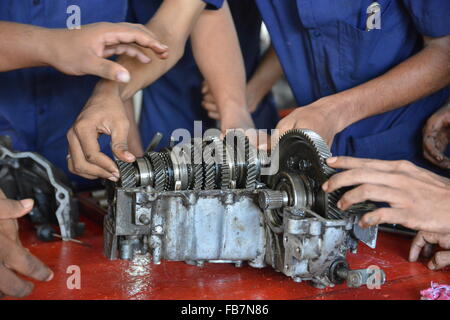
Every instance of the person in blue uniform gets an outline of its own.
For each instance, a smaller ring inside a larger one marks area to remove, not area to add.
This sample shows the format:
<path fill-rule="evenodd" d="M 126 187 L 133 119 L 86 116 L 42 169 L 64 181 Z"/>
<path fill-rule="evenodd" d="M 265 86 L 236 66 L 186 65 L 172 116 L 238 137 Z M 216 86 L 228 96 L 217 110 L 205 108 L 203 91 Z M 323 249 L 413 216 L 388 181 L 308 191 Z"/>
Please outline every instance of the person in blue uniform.
<path fill-rule="evenodd" d="M 389 160 L 405 159 L 443 174 L 449 174 L 429 165 L 422 156 L 421 140 L 422 128 L 427 118 L 443 105 L 448 95 L 447 85 L 449 80 L 450 25 L 448 21 L 450 9 L 450 2 L 438 0 L 425 1 L 421 0 L 340 1 L 318 0 L 276 1 L 256 0 L 287 78 L 300 108 L 279 123 L 278 128 L 283 131 L 293 128 L 310 128 L 322 135 L 332 147 L 333 154 Z"/>
<path fill-rule="evenodd" d="M 159 146 L 168 146 L 170 136 L 175 129 L 182 128 L 188 129 L 192 134 L 194 131 L 194 121 L 202 121 L 202 129 L 205 130 L 215 126 L 215 120 L 209 117 L 206 111 L 201 107 L 202 101 L 202 89 L 203 77 L 198 68 L 193 55 L 189 41 L 188 40 L 184 55 L 171 70 L 143 91 L 143 106 L 140 118 L 139 128 L 144 147 L 158 131 L 165 137 Z M 258 11 L 253 1 L 246 1 L 233 0 L 228 1 L 242 49 L 247 78 L 251 77 L 259 63 L 261 54 L 259 37 L 261 26 L 261 19 Z M 274 129 L 278 121 L 275 105 L 272 97 L 267 95 L 252 114 L 256 128 L 265 129 Z M 149 1 L 131 0 L 129 22 L 146 23 L 157 10 L 162 1 Z"/>
<path fill-rule="evenodd" d="M 99 134 L 110 135 L 113 153 L 120 160 L 130 162 L 136 160 L 128 141 L 131 127 L 126 114 L 128 108 L 124 108 L 124 104 L 138 91 L 152 84 L 173 67 L 184 55 L 186 42 L 190 35 L 190 43 L 197 65 L 217 102 L 220 118 L 220 131 L 233 128 L 254 129 L 254 123 L 247 106 L 245 69 L 238 39 L 229 7 L 227 3 L 219 10 L 205 10 L 205 4 L 198 0 L 180 1 L 175 7 L 173 1 L 162 1 L 161 5 L 146 26 L 154 32 L 157 37 L 169 47 L 169 57 L 165 60 L 154 60 L 146 65 L 123 56 L 119 59 L 119 63 L 131 70 L 131 81 L 126 86 L 104 80 L 98 83 L 92 96 L 68 133 L 69 149 L 68 164 L 70 171 L 90 179 L 103 178 L 116 181 L 120 176 L 116 163 L 109 157 L 103 153 L 97 141 Z M 190 92 L 193 83 L 197 81 L 198 100 L 200 113 L 201 93 L 198 75 L 191 78 L 192 64 L 186 59 L 177 67 L 177 71 L 164 79 L 154 89 L 150 89 L 153 94 L 151 104 L 145 106 L 156 128 L 166 132 L 166 125 L 170 135 L 173 127 L 192 127 L 191 120 L 199 115 L 192 114 L 193 104 L 187 103 L 193 99 Z M 185 96 L 188 101 L 184 104 L 186 111 L 175 105 L 180 102 Z M 211 5 L 220 1 L 205 1 Z M 174 90 L 170 90 L 169 84 L 173 84 Z"/>
<path fill-rule="evenodd" d="M 80 50 L 88 44 L 77 41 L 72 35 L 80 36 L 90 31 L 85 25 L 100 22 L 118 23 L 125 21 L 128 5 L 127 0 L 110 1 L 104 0 L 97 1 L 77 0 L 70 2 L 80 8 L 80 20 L 83 26 L 82 30 L 70 30 L 70 34 L 64 35 L 67 30 L 67 19 L 71 16 L 67 13 L 68 3 L 61 1 L 51 0 L 30 1 L 26 0 L 2 1 L 0 8 L 0 21 L 3 21 L 2 30 L 7 35 L 14 35 L 19 39 L 14 39 L 15 43 L 27 41 L 28 51 L 38 53 L 41 46 L 47 44 L 50 36 L 45 33 L 45 40 L 40 40 L 39 32 L 56 28 L 62 29 L 63 34 L 58 35 L 53 46 L 47 46 L 41 51 L 53 54 L 50 62 L 68 75 L 49 67 L 29 68 L 0 73 L 0 134 L 11 136 L 14 149 L 38 152 L 68 174 L 66 159 L 68 149 L 66 135 L 68 130 L 92 92 L 98 79 L 95 75 L 79 77 L 73 76 L 87 73 L 76 69 L 76 64 L 87 63 L 90 58 Z M 7 32 L 5 23 L 16 22 L 27 28 L 26 33 L 12 33 L 12 29 Z M 75 182 L 78 188 L 87 188 L 94 183 L 71 174 L 70 179 Z M 117 63 L 116 69 L 122 70 L 125 82 L 129 80 L 129 73 Z M 25 58 L 21 60 L 14 69 L 26 67 Z M 112 34 L 111 25 L 106 25 L 107 30 L 101 32 Z M 104 138 L 101 145 L 107 150 L 108 141 Z M 7 64 L 12 65 L 11 61 L 3 58 L 1 65 Z M 100 72 L 86 72 L 93 74 L 102 75 L 101 69 L 108 70 L 99 66 Z M 7 45 L 3 44 L 0 52 L 7 49 Z M 15 60 L 20 59 L 19 53 L 15 52 Z M 34 27 L 42 27 L 51 29 L 38 29 Z M 42 66 L 42 62 L 38 66 Z"/>
<path fill-rule="evenodd" d="M 81 30 L 66 31 L 68 15 L 68 2 L 56 0 L 4 0 L 0 8 L 0 89 L 0 134 L 7 134 L 12 137 L 14 149 L 36 151 L 44 155 L 59 168 L 67 170 L 66 156 L 68 151 L 66 132 L 76 118 L 84 104 L 92 94 L 98 78 L 93 76 L 73 77 L 90 74 L 103 77 L 110 84 L 129 83 L 133 78 L 131 69 L 103 58 L 113 55 L 127 54 L 141 65 L 150 63 L 162 65 L 164 59 L 171 60 L 167 47 L 156 41 L 151 31 L 142 26 L 128 24 L 94 23 L 102 21 L 117 23 L 125 20 L 128 7 L 128 0 L 106 1 L 72 0 L 70 6 L 77 5 L 80 9 Z M 0 297 L 6 295 L 20 297 L 28 295 L 33 289 L 33 284 L 21 277 L 21 275 L 42 281 L 50 281 L 54 274 L 45 264 L 35 257 L 21 245 L 18 234 L 17 218 L 31 211 L 33 204 L 32 199 L 10 200 L 0 191 Z M 178 14 L 179 20 L 194 21 L 206 5 L 200 0 L 169 1 L 173 10 L 178 5 L 187 7 L 186 16 Z M 78 188 L 92 185 L 78 178 Z M 106 149 L 108 143 L 106 139 L 101 141 L 102 149 Z M 185 28 L 184 33 L 189 35 L 190 29 Z M 213 5 L 215 0 L 204 0 Z M 157 21 L 152 27 L 159 28 Z"/>

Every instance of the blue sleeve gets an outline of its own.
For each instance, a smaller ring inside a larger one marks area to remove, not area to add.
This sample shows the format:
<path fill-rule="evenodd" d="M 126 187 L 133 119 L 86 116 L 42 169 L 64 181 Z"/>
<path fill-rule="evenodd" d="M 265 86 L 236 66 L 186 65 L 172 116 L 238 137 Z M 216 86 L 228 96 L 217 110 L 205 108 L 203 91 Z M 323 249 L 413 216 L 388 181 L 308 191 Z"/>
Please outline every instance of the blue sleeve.
<path fill-rule="evenodd" d="M 202 0 L 207 4 L 206 9 L 220 9 L 222 6 L 224 2 L 224 0 Z"/>
<path fill-rule="evenodd" d="M 442 37 L 450 34 L 450 0 L 403 0 L 404 5 L 410 14 L 417 29 L 422 35 L 432 37 Z"/>

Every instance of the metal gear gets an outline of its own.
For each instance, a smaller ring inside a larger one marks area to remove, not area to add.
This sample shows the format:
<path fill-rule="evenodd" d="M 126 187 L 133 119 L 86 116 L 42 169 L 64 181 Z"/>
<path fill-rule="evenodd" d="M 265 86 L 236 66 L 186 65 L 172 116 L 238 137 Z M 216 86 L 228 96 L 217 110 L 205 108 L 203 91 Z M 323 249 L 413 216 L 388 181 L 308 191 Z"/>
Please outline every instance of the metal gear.
<path fill-rule="evenodd" d="M 192 169 L 193 177 L 191 186 L 192 190 L 201 190 L 203 185 L 204 174 L 203 170 L 202 151 L 202 146 L 201 142 L 197 141 L 194 139 L 191 145 L 192 159 Z"/>
<path fill-rule="evenodd" d="M 272 152 L 272 157 L 277 154 L 279 158 L 279 172 L 291 172 L 300 174 L 312 193 L 314 198 L 312 210 L 325 217 L 338 218 L 342 216 L 342 212 L 338 209 L 336 204 L 338 197 L 337 192 L 330 195 L 323 191 L 321 187 L 324 182 L 328 180 L 335 171 L 326 164 L 325 160 L 332 156 L 325 141 L 316 133 L 307 129 L 295 129 L 287 132 L 281 136 L 279 141 Z M 272 186 L 276 175 L 269 177 L 269 186 Z"/>
<path fill-rule="evenodd" d="M 210 141 L 203 142 L 203 161 L 204 181 L 203 190 L 209 190 L 216 189 L 217 185 L 217 180 L 216 159 L 216 155 L 212 153 L 219 150 L 220 146 L 215 139 Z"/>
<path fill-rule="evenodd" d="M 154 182 L 154 186 L 153 186 L 156 191 L 160 192 L 164 191 L 165 187 L 166 173 L 164 166 L 164 163 L 159 154 L 159 152 L 149 152 L 148 155 L 150 158 L 155 173 Z"/>
<path fill-rule="evenodd" d="M 135 167 L 133 163 L 128 163 L 120 160 L 116 160 L 121 176 L 120 181 L 119 183 L 121 187 L 126 188 L 131 188 L 135 187 L 137 183 Z"/>

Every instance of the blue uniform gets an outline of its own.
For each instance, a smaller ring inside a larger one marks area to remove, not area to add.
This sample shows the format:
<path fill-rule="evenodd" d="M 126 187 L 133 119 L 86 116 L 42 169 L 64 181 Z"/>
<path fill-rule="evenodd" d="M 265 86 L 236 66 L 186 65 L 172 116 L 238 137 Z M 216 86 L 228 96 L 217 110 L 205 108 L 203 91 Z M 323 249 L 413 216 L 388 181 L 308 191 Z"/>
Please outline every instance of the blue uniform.
<path fill-rule="evenodd" d="M 450 0 L 377 0 L 381 7 L 381 29 L 366 31 L 367 9 L 373 0 L 297 0 L 288 1 L 256 0 L 264 21 L 268 29 L 287 78 L 293 90 L 297 102 L 300 106 L 309 104 L 320 98 L 357 86 L 383 74 L 422 49 L 422 36 L 439 37 L 450 34 Z M 333 154 L 383 159 L 387 160 L 406 159 L 429 168 L 433 167 L 422 158 L 422 128 L 426 119 L 438 109 L 447 100 L 448 90 L 442 90 L 426 98 L 398 109 L 362 120 L 350 126 L 336 136 L 332 149 Z"/>
<path fill-rule="evenodd" d="M 201 90 L 203 78 L 196 64 L 188 41 L 184 56 L 171 70 L 143 91 L 143 106 L 140 123 L 141 136 L 144 145 L 149 142 L 152 136 L 157 132 L 163 133 L 164 139 L 161 145 L 166 145 L 170 136 L 175 129 L 186 128 L 193 134 L 194 121 L 202 120 L 202 126 L 204 130 L 215 126 L 215 121 L 209 118 L 206 111 L 201 106 L 202 97 Z M 230 0 L 229 4 L 235 22 L 243 53 L 247 76 L 251 77 L 260 60 L 260 42 L 259 37 L 261 25 L 261 18 L 253 1 Z M 257 128 L 274 128 L 278 120 L 274 102 L 270 95 L 264 99 L 253 116 Z M 156 11 L 162 1 L 153 1 L 131 0 L 130 5 L 130 20 L 145 24 Z"/>
<path fill-rule="evenodd" d="M 66 158 L 68 147 L 66 134 L 90 96 L 98 78 L 93 76 L 78 77 L 65 75 L 51 68 L 32 68 L 0 73 L 0 135 L 7 134 L 11 136 L 14 148 L 18 150 L 27 150 L 41 153 L 57 166 L 68 173 Z M 0 7 L 0 20 L 15 22 L 51 28 L 66 28 L 66 21 L 70 14 L 66 13 L 69 5 L 78 5 L 81 10 L 81 25 L 104 21 L 113 22 L 121 22 L 126 20 L 128 9 L 128 0 L 73 0 L 69 1 L 55 0 L 2 0 Z M 99 183 L 69 174 L 70 178 L 75 182 L 78 188 L 89 188 Z M 109 137 L 103 135 L 100 142 L 103 151 L 110 155 L 109 144 Z M 214 4 L 215 0 L 204 0 L 208 3 Z"/>

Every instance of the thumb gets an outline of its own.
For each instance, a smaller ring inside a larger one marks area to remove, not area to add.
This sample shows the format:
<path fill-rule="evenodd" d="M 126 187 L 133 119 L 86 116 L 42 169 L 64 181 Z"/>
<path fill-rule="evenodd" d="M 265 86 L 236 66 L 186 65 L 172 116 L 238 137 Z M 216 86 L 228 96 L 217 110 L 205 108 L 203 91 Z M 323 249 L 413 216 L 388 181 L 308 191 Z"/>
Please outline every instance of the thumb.
<path fill-rule="evenodd" d="M 118 63 L 107 59 L 101 58 L 95 58 L 95 60 L 91 66 L 87 73 L 91 74 L 96 75 L 105 79 L 116 81 L 124 83 L 128 83 L 131 79 L 130 74 L 127 69 Z"/>
<path fill-rule="evenodd" d="M 14 200 L 6 199 L 0 199 L 0 219 L 13 219 L 18 218 L 28 213 L 32 210 L 34 203 L 33 199 Z"/>
<path fill-rule="evenodd" d="M 129 152 L 128 147 L 128 140 L 129 126 L 127 120 L 121 119 L 121 124 L 116 126 L 111 135 L 111 147 L 112 151 L 116 157 L 120 160 L 127 162 L 132 162 L 136 160 L 135 156 Z"/>

